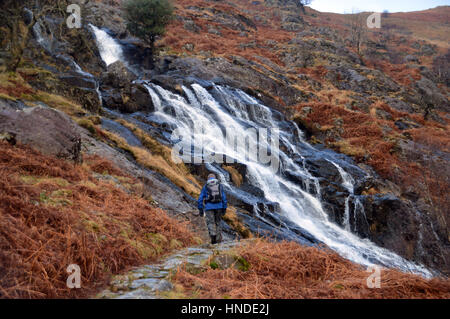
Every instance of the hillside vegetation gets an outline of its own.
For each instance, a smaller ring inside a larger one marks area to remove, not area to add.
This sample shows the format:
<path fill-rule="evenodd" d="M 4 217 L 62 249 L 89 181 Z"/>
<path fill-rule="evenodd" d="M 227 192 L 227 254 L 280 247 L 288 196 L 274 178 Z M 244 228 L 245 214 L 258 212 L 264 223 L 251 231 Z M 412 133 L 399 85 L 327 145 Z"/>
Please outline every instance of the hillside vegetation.
<path fill-rule="evenodd" d="M 153 206 L 150 198 L 142 198 L 142 185 L 135 179 L 123 173 L 105 160 L 98 157 L 86 157 L 83 165 L 78 165 L 43 155 L 26 147 L 12 145 L 0 140 L 0 262 L 0 296 L 4 298 L 40 298 L 87 297 L 106 284 L 112 274 L 117 274 L 137 265 L 151 261 L 171 250 L 195 243 L 193 234 L 182 224 L 168 217 L 164 211 Z M 69 264 L 78 264 L 81 269 L 83 289 L 69 289 L 66 285 L 67 274 L 66 269 Z"/>

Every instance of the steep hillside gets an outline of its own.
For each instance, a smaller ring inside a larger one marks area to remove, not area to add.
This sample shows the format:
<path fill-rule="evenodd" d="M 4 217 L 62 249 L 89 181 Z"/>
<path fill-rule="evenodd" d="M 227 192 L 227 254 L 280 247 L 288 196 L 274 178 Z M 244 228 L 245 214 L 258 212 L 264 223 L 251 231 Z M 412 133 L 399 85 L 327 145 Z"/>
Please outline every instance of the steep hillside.
<path fill-rule="evenodd" d="M 291 290 L 306 284 L 319 289 L 319 296 L 303 291 L 303 297 L 448 297 L 448 282 L 420 280 L 393 271 L 386 277 L 389 283 L 397 280 L 402 289 L 397 295 L 389 285 L 381 295 L 354 285 L 349 276 L 361 279 L 364 272 L 360 265 L 376 264 L 429 276 L 450 274 L 450 200 L 447 194 L 450 187 L 449 80 L 449 6 L 419 12 L 395 13 L 382 16 L 382 28 L 370 30 L 365 27 L 366 12 L 358 16 L 317 12 L 307 7 L 304 12 L 295 0 L 174 0 L 175 15 L 164 36 L 157 40 L 153 58 L 147 44 L 128 33 L 119 1 L 69 1 L 82 7 L 83 27 L 67 28 L 64 8 L 68 1 L 60 0 L 40 17 L 36 13 L 51 1 L 24 1 L 20 4 L 10 0 L 1 3 L 0 37 L 0 247 L 0 297 L 75 297 L 92 295 L 112 276 L 134 266 L 158 259 L 167 252 L 209 239 L 203 219 L 197 215 L 196 199 L 209 172 L 218 174 L 229 196 L 229 208 L 223 222 L 223 237 L 228 241 L 261 236 L 292 242 L 277 244 L 258 240 L 257 252 L 245 247 L 240 250 L 255 268 L 250 272 L 205 269 L 199 274 L 180 273 L 176 279 L 188 293 L 200 293 L 200 297 L 249 297 L 241 289 L 256 279 L 265 278 L 263 294 L 254 285 L 251 297 L 296 297 Z M 276 174 L 225 148 L 223 153 L 237 160 L 233 163 L 177 163 L 172 156 L 175 129 L 182 129 L 180 138 L 197 134 L 189 130 L 201 123 L 207 130 L 195 136 L 211 142 L 215 130 L 230 127 L 239 135 L 247 128 L 278 128 L 282 132 L 278 150 L 282 162 Z M 81 293 L 65 289 L 65 267 L 71 262 L 82 265 L 83 282 L 99 282 Z M 213 281 L 220 284 L 220 290 L 192 292 L 199 281 L 208 289 Z M 306 281 L 296 281 L 283 292 L 283 283 L 307 273 Z M 342 256 L 309 247 L 326 244 Z M 290 271 L 295 268 L 318 267 L 317 273 Z M 259 254 L 269 254 L 275 261 L 257 261 Z M 266 267 L 276 269 L 275 277 L 265 276 Z M 18 14 L 1 6 L 16 4 Z M 277 262 L 290 265 L 288 269 L 273 268 Z M 278 252 L 286 247 L 293 250 L 289 256 Z M 315 253 L 301 265 L 306 251 Z M 17 68 L 11 70 L 11 61 L 19 61 Z M 27 28 L 37 15 L 35 27 Z M 330 283 L 316 280 L 325 276 Z"/>

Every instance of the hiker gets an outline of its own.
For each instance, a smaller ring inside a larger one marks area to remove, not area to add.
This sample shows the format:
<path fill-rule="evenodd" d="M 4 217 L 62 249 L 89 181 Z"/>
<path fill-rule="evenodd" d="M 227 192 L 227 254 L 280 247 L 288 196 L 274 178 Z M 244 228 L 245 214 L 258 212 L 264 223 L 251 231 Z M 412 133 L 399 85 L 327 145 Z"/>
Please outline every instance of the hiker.
<path fill-rule="evenodd" d="M 198 200 L 198 206 L 199 212 L 202 217 L 206 215 L 206 220 L 211 241 L 212 244 L 220 243 L 222 239 L 221 236 L 221 225 L 222 217 L 225 215 L 227 207 L 227 202 L 225 193 L 221 184 L 217 179 L 215 174 L 209 174 L 207 182 L 203 188 Z"/>

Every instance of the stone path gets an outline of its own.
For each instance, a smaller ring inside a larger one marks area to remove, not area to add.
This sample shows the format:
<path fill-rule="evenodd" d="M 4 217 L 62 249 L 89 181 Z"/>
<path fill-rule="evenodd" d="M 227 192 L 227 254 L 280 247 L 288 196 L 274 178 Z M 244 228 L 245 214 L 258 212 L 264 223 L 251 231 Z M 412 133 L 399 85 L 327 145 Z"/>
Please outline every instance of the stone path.
<path fill-rule="evenodd" d="M 206 267 L 206 263 L 211 256 L 215 255 L 219 255 L 242 243 L 234 240 L 216 245 L 204 245 L 196 247 L 191 247 L 183 249 L 165 257 L 157 263 L 140 267 L 133 270 L 123 275 L 118 275 L 114 277 L 110 283 L 109 288 L 98 294 L 95 298 L 108 299 L 163 299 L 165 295 L 160 293 L 173 291 L 174 287 L 170 281 L 170 275 L 176 271 L 178 267 L 184 264 L 187 269 L 200 271 Z"/>

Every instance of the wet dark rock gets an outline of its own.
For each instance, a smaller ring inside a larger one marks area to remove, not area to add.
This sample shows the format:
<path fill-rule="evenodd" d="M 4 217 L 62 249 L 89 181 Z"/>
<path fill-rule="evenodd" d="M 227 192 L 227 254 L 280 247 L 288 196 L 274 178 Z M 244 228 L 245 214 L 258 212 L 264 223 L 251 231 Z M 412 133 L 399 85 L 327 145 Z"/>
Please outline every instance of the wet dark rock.
<path fill-rule="evenodd" d="M 137 65 L 137 69 L 142 69 L 149 70 L 154 67 L 152 52 L 148 45 L 141 40 L 137 38 L 131 37 L 127 37 L 119 41 L 122 47 L 124 59 L 133 67 Z"/>
<path fill-rule="evenodd" d="M 388 105 L 393 108 L 399 111 L 404 112 L 412 113 L 414 112 L 414 108 L 409 104 L 401 100 L 395 98 L 387 97 L 386 96 L 385 100 Z"/>
<path fill-rule="evenodd" d="M 111 86 L 115 88 L 123 88 L 130 85 L 132 81 L 136 80 L 137 77 L 126 67 L 124 63 L 120 61 L 117 61 L 107 67 L 107 72 L 103 74 L 101 80 L 102 86 Z"/>
<path fill-rule="evenodd" d="M 409 204 L 392 195 L 386 195 L 384 196 L 376 196 L 367 198 L 364 202 L 365 215 L 370 226 L 368 235 L 369 239 L 382 246 L 392 250 L 408 259 L 414 259 L 414 248 L 418 239 L 418 229 L 419 223 L 414 214 L 409 213 L 415 210 Z"/>
<path fill-rule="evenodd" d="M 75 86 L 92 90 L 96 90 L 97 84 L 94 78 L 86 77 L 79 75 L 62 75 L 58 77 L 61 81 L 70 86 Z"/>
<path fill-rule="evenodd" d="M 395 126 L 401 130 L 405 130 L 413 128 L 417 128 L 421 126 L 421 125 L 418 124 L 406 119 L 401 119 L 394 122 Z"/>
<path fill-rule="evenodd" d="M 123 18 L 122 10 L 121 10 L 120 6 L 112 6 L 108 3 L 104 2 L 98 2 L 79 0 L 75 0 L 71 3 L 79 3 L 83 8 L 83 20 L 88 23 L 95 25 L 101 28 L 107 29 L 118 38 L 125 38 L 128 34 Z"/>
<path fill-rule="evenodd" d="M 101 85 L 102 94 L 104 106 L 112 109 L 116 109 L 126 113 L 133 113 L 139 111 L 146 111 L 153 112 L 154 108 L 152 100 L 149 95 L 147 90 L 141 83 L 133 82 L 136 78 L 136 77 L 122 62 L 118 61 L 108 66 L 108 72 L 103 75 Z"/>

